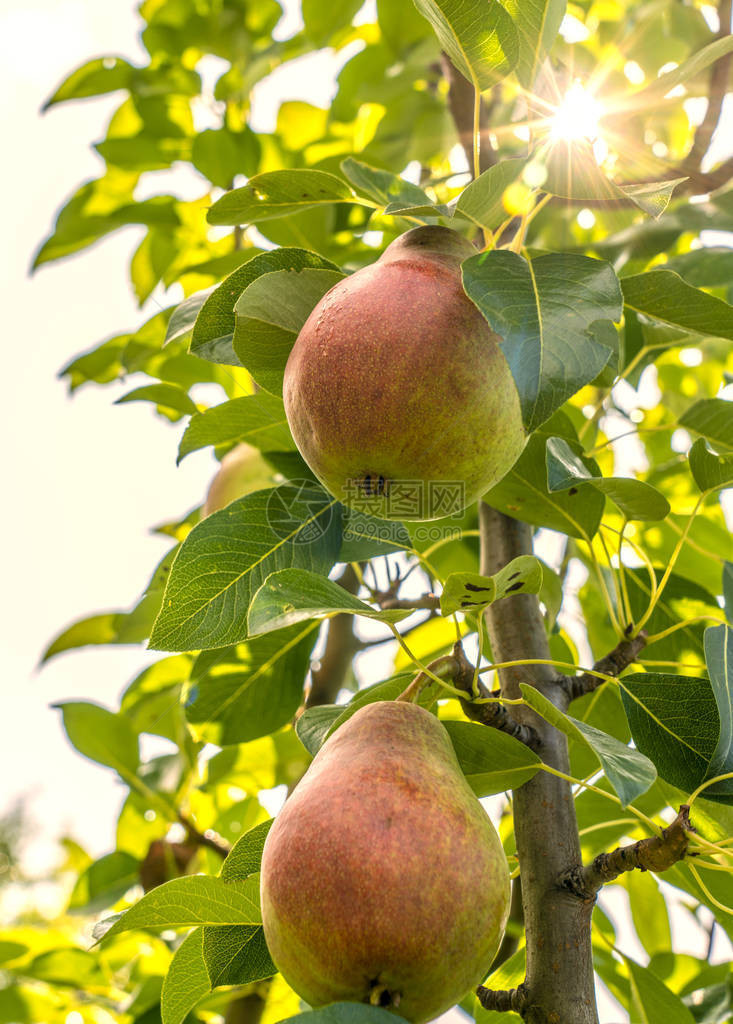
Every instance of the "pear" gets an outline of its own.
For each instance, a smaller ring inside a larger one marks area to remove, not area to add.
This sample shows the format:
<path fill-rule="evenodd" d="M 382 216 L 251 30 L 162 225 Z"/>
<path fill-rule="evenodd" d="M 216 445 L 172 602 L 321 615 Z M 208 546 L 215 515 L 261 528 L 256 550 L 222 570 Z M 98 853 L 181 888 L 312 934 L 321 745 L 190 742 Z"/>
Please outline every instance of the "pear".
<path fill-rule="evenodd" d="M 264 846 L 261 874 L 261 901 L 265 937 L 273 960 L 291 987 L 313 1007 L 342 1000 L 382 1005 L 414 1023 L 428 1021 L 450 1008 L 485 977 L 503 934 L 509 905 L 509 872 L 502 846 L 489 818 L 464 778 L 448 735 L 437 718 L 416 704 L 396 701 L 372 703 L 361 708 L 328 739 L 275 820 Z"/>
<path fill-rule="evenodd" d="M 224 456 L 218 469 L 210 484 L 202 510 L 201 517 L 205 518 L 253 490 L 266 485 L 270 472 L 258 450 L 243 442 L 236 446 Z"/>
<path fill-rule="evenodd" d="M 516 386 L 497 336 L 463 290 L 459 264 L 477 252 L 471 243 L 451 229 L 425 225 L 409 231 L 390 244 L 378 261 L 337 283 L 316 305 L 297 337 L 285 368 L 283 390 L 286 415 L 297 447 L 315 475 L 343 503 L 389 520 L 428 520 L 459 513 L 501 479 L 520 455 L 526 440 Z"/>

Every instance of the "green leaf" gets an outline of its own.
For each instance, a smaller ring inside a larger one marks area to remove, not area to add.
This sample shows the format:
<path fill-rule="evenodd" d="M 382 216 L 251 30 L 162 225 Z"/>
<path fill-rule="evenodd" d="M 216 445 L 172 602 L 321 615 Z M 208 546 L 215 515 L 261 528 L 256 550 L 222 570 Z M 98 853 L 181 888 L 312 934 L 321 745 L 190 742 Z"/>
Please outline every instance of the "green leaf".
<path fill-rule="evenodd" d="M 711 451 L 703 438 L 698 438 L 691 448 L 688 454 L 690 469 L 696 483 L 702 492 L 712 491 L 733 484 L 733 453 L 719 454 Z"/>
<path fill-rule="evenodd" d="M 733 402 L 718 398 L 711 398 L 698 401 L 683 413 L 679 420 L 679 425 L 700 434 L 714 445 L 726 449 L 733 449 Z"/>
<path fill-rule="evenodd" d="M 70 74 L 46 102 L 42 108 L 44 112 L 54 105 L 62 102 L 94 96 L 129 88 L 135 70 L 129 62 L 120 57 L 105 57 L 88 61 Z"/>
<path fill-rule="evenodd" d="M 234 178 L 241 173 L 250 176 L 256 173 L 259 162 L 261 147 L 258 137 L 250 128 L 246 127 L 243 131 L 233 132 L 226 128 L 218 129 L 208 129 L 197 134 L 193 141 L 191 153 L 191 162 L 196 169 L 215 186 L 224 189 L 231 188 Z"/>
<path fill-rule="evenodd" d="M 290 722 L 301 702 L 312 650 L 318 634 L 318 623 L 311 623 L 257 637 L 233 648 L 202 653 L 195 662 L 185 707 L 186 717 L 206 739 L 219 745 L 248 742 L 274 732 Z"/>
<path fill-rule="evenodd" d="M 181 440 L 177 459 L 178 463 L 190 453 L 211 445 L 234 444 L 244 441 L 264 451 L 294 451 L 295 447 L 286 418 L 282 399 L 266 393 L 259 392 L 222 403 L 203 412 L 194 414 Z"/>
<path fill-rule="evenodd" d="M 514 593 L 537 594 L 541 588 L 543 576 L 542 564 L 535 556 L 525 555 L 514 559 L 490 578 L 478 574 L 462 572 L 450 574 L 446 579 L 441 597 L 441 611 L 444 616 L 469 609 L 483 608 Z"/>
<path fill-rule="evenodd" d="M 245 880 L 226 882 L 217 877 L 202 875 L 188 875 L 168 881 L 147 893 L 132 907 L 115 920 L 111 927 L 106 927 L 109 921 L 103 921 L 94 928 L 95 939 L 107 938 L 128 930 L 179 928 L 208 924 L 244 925 L 261 923 L 259 903 L 259 875 L 254 875 Z"/>
<path fill-rule="evenodd" d="M 633 870 L 624 874 L 624 883 L 629 895 L 631 914 L 636 932 L 646 952 L 652 955 L 659 953 L 663 954 L 673 948 L 667 906 L 656 879 L 652 873 Z"/>
<path fill-rule="evenodd" d="M 234 307 L 241 294 L 261 275 L 283 270 L 326 269 L 339 273 L 339 268 L 327 259 L 304 249 L 283 247 L 272 251 L 257 253 L 244 265 L 233 271 L 206 300 L 195 322 L 191 343 L 191 352 L 212 361 L 240 365 L 240 361 L 233 348 L 235 325 Z"/>
<path fill-rule="evenodd" d="M 134 885 L 139 882 L 140 861 L 123 850 L 116 850 L 91 863 L 78 877 L 71 895 L 69 905 L 72 910 L 83 908 L 86 913 L 97 913 L 111 906 L 119 899 Z"/>
<path fill-rule="evenodd" d="M 730 286 L 733 282 L 733 248 L 721 246 L 705 246 L 673 257 L 665 263 L 665 269 L 671 270 L 678 274 L 689 284 L 697 287 L 712 288 L 722 286 Z"/>
<path fill-rule="evenodd" d="M 454 214 L 463 216 L 479 227 L 492 231 L 506 220 L 506 211 L 503 204 L 503 196 L 506 188 L 518 178 L 527 162 L 525 158 L 503 160 L 482 173 L 466 187 L 460 195 L 455 207 Z"/>
<path fill-rule="evenodd" d="M 383 1009 L 363 1003 L 341 1002 L 335 1002 L 319 1009 L 308 1011 L 287 1018 L 280 1023 L 287 1024 L 296 1021 L 300 1024 L 394 1024 L 394 1015 Z"/>
<path fill-rule="evenodd" d="M 181 546 L 172 566 L 160 614 L 154 626 L 150 642 L 151 649 L 176 651 L 222 647 L 247 639 L 246 614 L 251 598 L 269 574 L 283 568 L 305 568 L 325 574 L 330 571 L 338 554 L 341 540 L 341 509 L 321 488 L 308 484 L 298 487 L 288 484 L 276 488 L 254 492 L 211 515 L 192 529 Z"/>
<path fill-rule="evenodd" d="M 566 735 L 590 748 L 596 755 L 608 780 L 618 795 L 624 807 L 648 790 L 656 779 L 655 767 L 651 760 L 638 751 L 622 743 L 614 737 L 586 723 L 565 715 L 550 701 L 532 686 L 520 682 L 520 689 L 526 702 L 544 718 Z"/>
<path fill-rule="evenodd" d="M 297 336 L 313 309 L 326 293 L 345 276 L 342 272 L 324 268 L 305 268 L 301 270 L 280 270 L 264 274 L 254 280 L 238 298 L 235 308 L 235 329 L 233 343 L 235 354 L 260 386 L 272 394 L 282 395 L 284 369 Z"/>
<path fill-rule="evenodd" d="M 326 0 L 302 0 L 302 14 L 305 33 L 317 48 L 325 46 L 328 41 L 338 31 L 350 25 L 353 17 L 361 6 L 361 0 L 347 0 L 335 7 Z"/>
<path fill-rule="evenodd" d="M 390 623 L 398 622 L 413 613 L 411 609 L 381 610 L 370 605 L 351 594 L 338 584 L 319 574 L 302 569 L 294 568 L 275 572 L 266 579 L 251 600 L 248 616 L 248 629 L 251 636 L 283 628 L 315 618 L 323 618 L 342 613 L 358 615 Z"/>
<path fill-rule="evenodd" d="M 121 404 L 139 401 L 151 402 L 157 406 L 173 411 L 182 415 L 190 415 L 197 412 L 197 406 L 184 389 L 174 384 L 161 382 L 163 383 L 147 385 L 135 389 L 116 400 L 114 404 Z"/>
<path fill-rule="evenodd" d="M 720 719 L 720 731 L 717 743 L 705 778 L 712 778 L 733 771 L 733 629 L 728 624 L 708 628 L 705 632 L 704 639 L 706 664 Z M 723 791 L 733 794 L 733 780 L 728 780 L 728 785 L 723 784 Z M 704 792 L 710 799 L 717 791 L 718 787 L 714 786 Z"/>
<path fill-rule="evenodd" d="M 733 308 L 726 302 L 688 284 L 677 274 L 669 270 L 655 269 L 641 274 L 625 277 L 620 281 L 625 305 L 636 312 L 690 332 L 733 340 Z"/>
<path fill-rule="evenodd" d="M 443 724 L 453 744 L 460 766 L 470 786 L 479 798 L 517 788 L 540 771 L 541 759 L 524 744 L 508 735 L 482 725 L 459 721 L 444 721 Z"/>
<path fill-rule="evenodd" d="M 566 0 L 505 0 L 506 9 L 512 17 L 517 28 L 519 36 L 519 59 L 516 72 L 522 86 L 526 89 L 531 89 L 539 72 L 542 63 L 556 36 L 566 10 Z"/>
<path fill-rule="evenodd" d="M 544 422 L 573 394 L 596 377 L 608 362 L 609 350 L 590 329 L 595 322 L 606 320 L 618 321 L 621 316 L 621 295 L 618 281 L 609 263 L 574 254 L 545 254 L 530 261 L 508 250 L 494 250 L 471 258 L 462 263 L 464 289 L 502 340 L 502 347 L 517 385 L 525 428 L 532 431 Z"/>
<path fill-rule="evenodd" d="M 345 710 L 342 705 L 322 705 L 308 708 L 300 715 L 295 724 L 295 731 L 306 750 L 314 757 L 328 736 L 332 727 Z"/>
<path fill-rule="evenodd" d="M 277 968 L 270 957 L 262 926 L 211 926 L 203 928 L 203 956 L 209 978 L 213 987 L 225 985 L 243 985 L 277 974 Z"/>
<path fill-rule="evenodd" d="M 182 1024 L 189 1012 L 205 994 L 211 991 L 211 984 L 203 956 L 203 928 L 198 928 L 187 936 L 175 952 L 164 978 L 161 995 L 160 1008 L 162 1024 Z"/>
<path fill-rule="evenodd" d="M 223 863 L 219 873 L 220 877 L 226 881 L 234 881 L 243 879 L 252 874 L 259 872 L 265 840 L 274 820 L 270 819 L 261 823 L 242 835 L 232 848 Z"/>
<path fill-rule="evenodd" d="M 519 36 L 513 20 L 499 2 L 488 4 L 480 0 L 414 0 L 416 8 L 430 24 L 453 64 L 479 92 L 490 88 L 513 70 L 519 58 Z"/>
<path fill-rule="evenodd" d="M 338 558 L 340 562 L 363 561 L 412 547 L 412 543 L 405 527 L 401 522 L 383 520 L 366 514 L 356 509 L 343 508 L 344 519 L 342 545 Z"/>
<path fill-rule="evenodd" d="M 729 561 L 725 561 L 723 567 L 723 580 L 722 587 L 726 617 L 729 622 L 733 623 L 733 563 Z"/>
<path fill-rule="evenodd" d="M 549 492 L 567 490 L 581 482 L 588 482 L 611 499 L 628 520 L 657 521 L 664 519 L 670 512 L 669 502 L 656 488 L 646 482 L 630 478 L 593 476 L 579 456 L 575 454 L 565 439 L 551 436 L 546 442 L 546 460 Z"/>
<path fill-rule="evenodd" d="M 434 210 L 433 216 L 450 216 L 450 210 L 442 205 L 433 203 L 423 189 L 391 172 L 373 167 L 348 156 L 340 164 L 341 170 L 356 191 L 383 207 L 393 206 L 397 209 L 427 209 Z"/>
<path fill-rule="evenodd" d="M 78 751 L 91 760 L 114 769 L 124 777 L 136 772 L 140 764 L 138 735 L 125 715 L 114 713 L 95 703 L 78 701 L 69 701 L 52 705 L 62 711 L 64 728 L 71 743 Z"/>
<path fill-rule="evenodd" d="M 658 673 L 625 674 L 621 682 L 623 702 L 636 747 L 652 761 L 663 779 L 689 794 L 709 776 L 708 772 L 722 735 L 720 714 L 712 684 L 707 679 Z M 730 804 L 733 793 L 732 779 L 705 790 L 705 798 Z"/>
<path fill-rule="evenodd" d="M 593 536 L 598 528 L 605 502 L 604 496 L 589 484 L 580 483 L 566 491 L 548 491 L 545 453 L 548 437 L 561 434 L 568 442 L 574 453 L 580 456 L 591 473 L 600 476 L 600 471 L 595 461 L 582 455 L 582 447 L 577 440 L 577 435 L 568 417 L 559 411 L 546 425 L 531 435 L 523 453 L 506 476 L 484 496 L 484 502 L 514 518 L 559 531 L 574 537 Z"/>
<path fill-rule="evenodd" d="M 167 344 L 179 337 L 183 336 L 193 329 L 195 323 L 200 310 L 212 294 L 214 288 L 208 288 L 191 295 L 187 298 L 174 309 L 167 324 L 164 343 Z"/>
<path fill-rule="evenodd" d="M 641 1017 L 642 1024 L 658 1024 L 663 1021 L 667 1024 L 694 1024 L 695 1018 L 679 997 L 672 992 L 649 968 L 642 967 L 624 956 L 625 962 L 629 971 L 633 1001 Z"/>
<path fill-rule="evenodd" d="M 727 35 L 704 47 L 673 69 L 660 76 L 644 88 L 632 94 L 628 99 L 632 110 L 638 110 L 657 103 L 660 99 L 664 98 L 671 89 L 695 76 L 720 58 L 733 51 L 733 36 Z"/>
<path fill-rule="evenodd" d="M 207 218 L 211 225 L 245 225 L 282 217 L 323 204 L 346 202 L 359 202 L 347 184 L 334 175 L 320 170 L 308 169 L 292 169 L 266 172 L 252 177 L 246 186 L 226 193 L 210 208 Z"/>

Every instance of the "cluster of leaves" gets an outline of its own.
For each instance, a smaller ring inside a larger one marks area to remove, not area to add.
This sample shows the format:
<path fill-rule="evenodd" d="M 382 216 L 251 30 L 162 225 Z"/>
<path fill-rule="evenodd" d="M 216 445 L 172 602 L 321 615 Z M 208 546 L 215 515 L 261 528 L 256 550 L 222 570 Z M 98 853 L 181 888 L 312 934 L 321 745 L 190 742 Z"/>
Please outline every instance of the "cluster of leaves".
<path fill-rule="evenodd" d="M 457 623 L 487 670 L 493 658 L 481 626 L 481 610 L 518 589 L 541 600 L 553 659 L 569 674 L 583 668 L 578 645 L 600 655 L 643 626 L 651 639 L 633 671 L 607 681 L 564 714 L 526 685 L 523 700 L 568 735 L 573 778 L 597 781 L 575 791 L 584 855 L 648 834 L 648 823 L 709 782 L 692 809 L 702 842 L 716 844 L 696 869 L 682 863 L 664 875 L 695 910 L 704 905 L 733 936 L 733 883 L 719 844 L 730 831 L 733 790 L 733 768 L 733 546 L 718 498 L 733 481 L 733 405 L 721 390 L 733 379 L 733 263 L 729 251 L 700 247 L 705 230 L 733 230 L 733 191 L 722 189 L 694 205 L 671 197 L 693 134 L 676 94 L 705 95 L 709 67 L 731 50 L 730 36 L 716 40 L 696 6 L 631 2 L 573 5 L 569 12 L 588 37 L 571 47 L 558 32 L 565 3 L 377 0 L 375 18 L 354 18 L 362 4 L 302 0 L 303 28 L 282 39 L 276 0 L 145 0 L 141 7 L 149 64 L 139 68 L 120 58 L 95 59 L 71 74 L 48 105 L 114 92 L 126 94 L 98 148 L 106 170 L 71 197 L 35 261 L 39 265 L 77 252 L 127 224 L 144 227 L 129 273 L 139 303 L 177 284 L 185 299 L 71 361 L 63 371 L 72 389 L 136 375 L 137 386 L 118 401 L 146 401 L 170 422 L 186 418 L 177 458 L 210 448 L 218 455 L 249 445 L 242 496 L 204 519 L 197 509 L 159 530 L 174 541 L 132 610 L 98 614 L 72 624 L 51 643 L 46 658 L 90 644 L 140 644 L 167 653 L 130 683 L 116 711 L 73 700 L 60 706 L 69 739 L 83 755 L 115 772 L 127 788 L 113 852 L 93 862 L 80 848 L 67 848 L 72 887 L 67 910 L 52 930 L 22 922 L 0 935 L 0 1021 L 63 1021 L 73 1008 L 85 1020 L 175 1024 L 235 1013 L 253 999 L 264 1024 L 297 1014 L 302 1007 L 270 962 L 260 923 L 257 872 L 269 818 L 258 795 L 297 782 L 323 741 L 363 702 L 397 697 L 415 672 L 451 648 Z M 347 511 L 322 490 L 296 450 L 282 409 L 282 376 L 290 347 L 315 303 L 341 277 L 376 259 L 383 247 L 414 223 L 443 223 L 487 244 L 463 265 L 464 289 L 502 339 L 530 437 L 522 457 L 485 499 L 496 509 L 564 537 L 562 559 L 522 558 L 492 578 L 478 576 L 477 509 L 425 529 Z M 715 1024 L 730 1017 L 729 969 L 672 952 L 667 904 L 652 875 L 626 878 L 635 929 L 651 960 L 642 967 L 617 950 L 615 925 L 598 909 L 594 921 L 595 969 L 619 1002 L 646 1019 Z M 626 139 L 621 185 L 579 145 L 551 146 L 547 131 L 519 132 L 575 74 L 600 69 L 609 95 L 608 139 Z M 537 754 L 510 736 L 464 720 L 456 697 L 435 682 L 424 698 L 442 717 L 470 785 L 481 798 L 515 788 L 544 768 Z M 330 704 L 299 710 L 331 623 L 344 615 L 370 618 L 386 639 L 402 631 L 390 678 L 374 683 L 365 660 L 335 681 Z M 281 103 L 274 132 L 255 132 L 250 125 L 252 90 L 279 66 L 326 46 L 347 53 L 330 110 L 296 100 Z M 491 104 L 493 131 L 482 140 L 494 159 L 472 182 L 463 174 L 440 51 Z M 385 561 L 440 594 L 440 608 L 387 607 L 399 581 L 378 579 Z M 193 201 L 149 191 L 153 175 L 183 162 L 199 174 L 203 194 Z M 385 1016 L 380 1009 L 345 1005 L 309 1015 L 344 1024 Z M 494 988 L 510 988 L 523 979 L 522 945 L 490 978 Z M 88 951 L 80 922 L 112 910 L 96 948 Z M 141 762 L 142 734 L 167 740 L 171 752 Z M 352 564 L 360 585 L 354 594 L 329 577 L 341 563 Z M 224 400 L 208 408 L 196 397 L 198 384 L 219 384 Z M 651 84 L 633 91 L 620 69 L 631 60 Z M 499 829 L 510 860 L 516 852 L 508 803 Z M 575 213 L 592 201 L 595 223 L 581 227 Z M 511 246 L 501 246 L 516 214 L 522 219 Z M 462 1008 L 478 1020 L 485 1014 L 469 996 Z M 658 385 L 657 401 L 646 401 L 651 379 Z M 404 174 L 416 161 L 421 185 Z"/>

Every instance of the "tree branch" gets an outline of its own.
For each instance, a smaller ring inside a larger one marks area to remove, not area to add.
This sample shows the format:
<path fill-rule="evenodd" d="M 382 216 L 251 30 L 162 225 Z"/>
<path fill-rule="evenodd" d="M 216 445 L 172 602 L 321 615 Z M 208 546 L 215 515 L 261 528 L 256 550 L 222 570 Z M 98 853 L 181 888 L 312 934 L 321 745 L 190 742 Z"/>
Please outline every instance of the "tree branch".
<path fill-rule="evenodd" d="M 597 856 L 590 865 L 571 870 L 561 878 L 561 886 L 583 902 L 593 904 L 602 886 L 613 881 L 624 872 L 635 870 L 661 872 L 665 871 L 686 856 L 689 843 L 689 833 L 696 832 L 689 819 L 689 805 L 682 805 L 676 818 L 659 836 L 651 837 Z"/>
<path fill-rule="evenodd" d="M 225 859 L 231 849 L 230 845 L 212 830 L 200 831 L 189 817 L 179 810 L 178 815 L 178 819 L 181 825 L 186 829 L 188 841 L 200 846 L 210 849 Z"/>
<path fill-rule="evenodd" d="M 527 947 L 527 976 L 522 991 L 527 997 L 521 1011 L 527 1024 L 598 1024 L 595 1000 L 590 927 L 591 907 L 578 900 L 556 883 L 573 866 L 581 865 L 580 844 L 571 787 L 565 780 L 541 771 L 513 792 L 514 826 L 521 875 Z M 489 606 L 485 613 L 493 657 L 497 662 L 531 658 L 550 660 L 549 646 L 537 596 L 518 594 Z M 530 526 L 512 519 L 481 502 L 479 509 L 481 536 L 481 574 L 492 575 L 518 555 L 532 553 Z M 567 693 L 550 665 L 524 665 L 500 670 L 501 693 L 508 698 L 520 697 L 519 682 L 529 682 L 560 708 L 567 706 Z M 518 720 L 536 731 L 542 760 L 549 766 L 569 774 L 567 743 L 565 737 L 525 706 L 512 709 Z"/>
<path fill-rule="evenodd" d="M 524 986 L 520 985 L 517 989 L 507 990 L 492 990 L 479 985 L 476 990 L 476 994 L 483 1008 L 487 1010 L 504 1013 L 513 1011 L 523 1016 L 527 1003 L 527 998 Z"/>
<path fill-rule="evenodd" d="M 325 646 L 318 668 L 312 670 L 310 687 L 305 703 L 306 708 L 332 703 L 343 685 L 354 655 L 360 649 L 361 644 L 354 634 L 354 616 L 346 614 L 338 614 L 329 621 Z M 352 565 L 347 565 L 337 582 L 350 594 L 359 593 L 359 579 Z"/>
<path fill-rule="evenodd" d="M 703 120 L 696 130 L 692 146 L 685 159 L 676 170 L 673 176 L 689 175 L 698 172 L 711 143 L 714 133 L 718 126 L 728 85 L 733 58 L 733 54 L 727 54 L 713 64 L 710 73 L 707 108 Z M 731 0 L 720 0 L 718 6 L 719 28 L 715 38 L 720 39 L 730 34 L 731 26 Z"/>
<path fill-rule="evenodd" d="M 629 639 L 624 639 L 608 654 L 594 663 L 594 672 L 606 675 L 617 676 L 632 663 L 638 659 L 638 655 L 646 645 L 647 639 L 647 633 L 642 630 L 637 636 Z M 598 675 L 584 673 L 576 677 L 568 676 L 562 677 L 569 701 L 576 699 L 597 689 L 605 680 Z"/>

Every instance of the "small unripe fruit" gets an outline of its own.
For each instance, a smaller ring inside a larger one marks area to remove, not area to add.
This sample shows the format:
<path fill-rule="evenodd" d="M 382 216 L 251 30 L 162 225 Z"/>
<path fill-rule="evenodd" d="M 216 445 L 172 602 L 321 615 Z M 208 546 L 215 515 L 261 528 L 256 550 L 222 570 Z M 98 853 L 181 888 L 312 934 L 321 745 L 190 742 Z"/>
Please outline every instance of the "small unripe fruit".
<path fill-rule="evenodd" d="M 408 520 L 433 519 L 457 512 L 481 496 L 505 475 L 521 453 L 526 440 L 516 386 L 496 335 L 462 288 L 460 263 L 477 252 L 470 242 L 448 228 L 429 226 L 412 229 L 391 244 L 376 263 L 360 270 L 335 285 L 315 307 L 296 339 L 285 369 L 283 391 L 287 420 L 302 456 L 325 487 L 342 502 L 387 519 Z"/>

